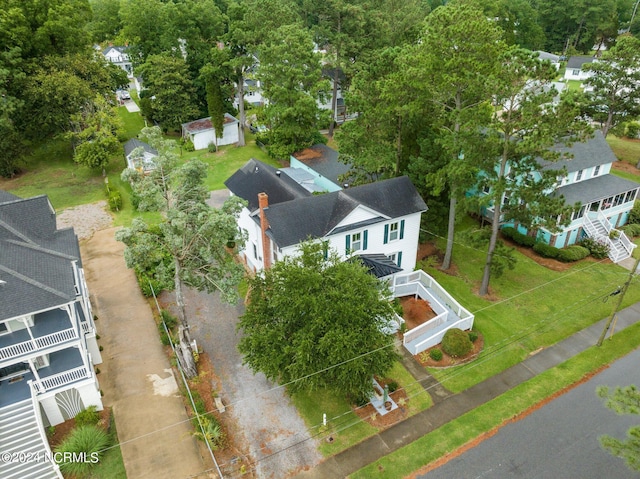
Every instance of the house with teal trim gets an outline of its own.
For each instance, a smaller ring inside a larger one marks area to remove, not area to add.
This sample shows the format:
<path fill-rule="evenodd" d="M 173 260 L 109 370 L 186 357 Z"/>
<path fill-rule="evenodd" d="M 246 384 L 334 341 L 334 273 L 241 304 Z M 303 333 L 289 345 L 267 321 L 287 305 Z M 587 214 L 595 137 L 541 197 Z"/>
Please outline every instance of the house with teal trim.
<path fill-rule="evenodd" d="M 612 261 L 618 262 L 631 256 L 632 251 L 635 246 L 619 228 L 627 223 L 629 214 L 638 196 L 640 184 L 617 176 L 611 173 L 613 163 L 618 161 L 601 132 L 597 130 L 592 138 L 584 142 L 576 143 L 569 147 L 561 147 L 557 149 L 562 155 L 561 160 L 556 162 L 540 162 L 540 169 L 559 170 L 558 180 L 555 189 L 548 194 L 564 198 L 566 205 L 580 204 L 579 208 L 573 211 L 570 223 L 557 233 L 553 233 L 542 227 L 532 232 L 522 226 L 509 221 L 505 218 L 504 226 L 516 227 L 523 234 L 536 235 L 537 240 L 558 248 L 562 248 L 576 243 L 586 236 L 609 245 L 609 256 Z M 483 212 L 488 218 L 492 214 L 491 207 Z M 564 174 L 559 173 L 564 170 Z"/>

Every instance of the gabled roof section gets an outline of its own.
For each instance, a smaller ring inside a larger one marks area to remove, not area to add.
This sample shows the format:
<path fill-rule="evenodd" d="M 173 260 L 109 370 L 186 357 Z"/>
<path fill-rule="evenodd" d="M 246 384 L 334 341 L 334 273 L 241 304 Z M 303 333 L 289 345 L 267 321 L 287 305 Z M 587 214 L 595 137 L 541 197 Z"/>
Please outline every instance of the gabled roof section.
<path fill-rule="evenodd" d="M 284 174 L 273 167 L 255 159 L 250 159 L 243 167 L 238 170 L 229 178 L 225 182 L 225 186 L 235 195 L 247 201 L 249 211 L 255 211 L 258 207 L 258 193 L 267 193 L 269 205 L 273 205 L 310 196 L 310 192 L 289 176 Z"/>
<path fill-rule="evenodd" d="M 129 156 L 133 151 L 135 149 L 139 147 L 143 148 L 145 152 L 149 153 L 156 156 L 158 155 L 158 151 L 150 146 L 150 145 L 142 141 L 135 138 L 131 138 L 133 139 L 128 140 L 124 145 L 125 156 Z"/>
<path fill-rule="evenodd" d="M 581 69 L 585 63 L 591 63 L 596 59 L 591 56 L 571 56 L 567 63 L 567 69 Z"/>
<path fill-rule="evenodd" d="M 323 144 L 318 144 L 293 154 L 293 157 L 326 178 L 330 180 L 335 184 L 340 185 L 338 178 L 349 171 L 350 166 L 339 161 L 339 155 L 337 151 Z"/>
<path fill-rule="evenodd" d="M 331 234 L 338 224 L 355 209 L 361 205 L 378 213 L 376 222 L 382 221 L 386 218 L 395 218 L 426 211 L 427 207 L 408 177 L 403 176 L 343 190 L 270 205 L 265 211 L 266 216 L 270 226 L 269 233 L 280 247 L 292 246 L 308 238 L 320 238 Z M 340 228 L 341 232 L 349 230 L 349 228 Z M 367 226 L 358 224 L 352 227 Z"/>
<path fill-rule="evenodd" d="M 211 117 L 205 118 L 182 124 L 183 131 L 185 131 L 188 133 L 198 133 L 214 129 L 211 121 Z M 223 127 L 227 125 L 227 124 L 238 123 L 237 119 L 231 115 L 225 112 L 224 117 Z"/>
<path fill-rule="evenodd" d="M 541 161 L 543 169 L 561 170 L 565 166 L 568 172 L 573 172 L 600 165 L 616 162 L 617 159 L 600 130 L 596 130 L 594 136 L 585 142 L 575 143 L 569 148 L 565 147 L 556 147 L 555 150 L 564 154 L 568 153 L 573 157 L 555 162 Z"/>
<path fill-rule="evenodd" d="M 557 63 L 561 60 L 560 59 L 559 55 L 552 54 L 548 52 L 538 50 L 538 51 L 534 52 L 537 53 L 540 60 L 548 60 L 552 62 L 553 63 Z"/>
<path fill-rule="evenodd" d="M 71 228 L 57 230 L 56 226 L 55 213 L 45 195 L 27 199 L 16 199 L 0 202 L 0 278 L 3 282 L 0 286 L 0 320 L 7 319 L 53 308 L 73 301 L 76 296 L 73 263 L 80 260 L 77 238 Z M 0 199 L 7 199 L 7 195 L 0 195 Z"/>

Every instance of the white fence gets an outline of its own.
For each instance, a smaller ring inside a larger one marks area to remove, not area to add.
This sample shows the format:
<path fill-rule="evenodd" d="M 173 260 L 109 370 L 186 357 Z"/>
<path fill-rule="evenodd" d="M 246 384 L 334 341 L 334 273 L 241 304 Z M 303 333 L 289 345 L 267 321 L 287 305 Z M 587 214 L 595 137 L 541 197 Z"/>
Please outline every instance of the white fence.
<path fill-rule="evenodd" d="M 0 360 L 9 359 L 41 349 L 63 343 L 70 340 L 79 338 L 77 332 L 74 327 L 47 335 L 39 337 L 9 346 L 0 349 Z"/>

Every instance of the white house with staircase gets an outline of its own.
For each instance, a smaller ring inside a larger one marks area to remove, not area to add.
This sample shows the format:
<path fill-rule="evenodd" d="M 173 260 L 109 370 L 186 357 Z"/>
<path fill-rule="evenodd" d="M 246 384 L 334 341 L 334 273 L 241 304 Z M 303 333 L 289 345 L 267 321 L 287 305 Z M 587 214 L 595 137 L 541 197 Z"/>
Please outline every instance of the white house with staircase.
<path fill-rule="evenodd" d="M 101 394 L 93 365 L 102 362 L 96 339 L 96 330 L 83 270 L 77 238 L 72 228 L 57 229 L 55 211 L 45 195 L 24 199 L 0 190 L 0 443 L 3 455 L 16 460 L 0 461 L 0 477 L 4 479 L 62 478 L 58 467 L 52 459 L 44 428 L 65 422 L 90 405 L 102 410 Z"/>
<path fill-rule="evenodd" d="M 537 240 L 558 248 L 562 248 L 577 243 L 586 236 L 609 245 L 609 258 L 616 263 L 630 257 L 635 246 L 619 228 L 627 223 L 628 216 L 638 196 L 639 184 L 612 174 L 612 165 L 618 161 L 601 132 L 597 130 L 591 139 L 568 147 L 557 148 L 564 158 L 556 162 L 540 162 L 541 169 L 559 170 L 556 189 L 549 194 L 563 197 L 567 205 L 580 205 L 572 214 L 570 223 L 556 234 L 542 227 L 531 233 L 525 227 L 506 220 L 503 226 L 511 226 L 517 228 L 522 234 L 535 234 Z M 485 212 L 492 215 L 492 207 Z M 565 175 L 559 174 L 564 169 Z"/>

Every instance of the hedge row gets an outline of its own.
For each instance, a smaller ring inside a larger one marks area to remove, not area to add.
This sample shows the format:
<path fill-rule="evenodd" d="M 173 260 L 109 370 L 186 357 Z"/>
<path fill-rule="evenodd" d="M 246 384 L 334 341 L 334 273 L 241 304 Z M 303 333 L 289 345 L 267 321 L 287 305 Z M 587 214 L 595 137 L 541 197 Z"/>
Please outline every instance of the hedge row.
<path fill-rule="evenodd" d="M 521 246 L 532 247 L 536 244 L 536 240 L 534 237 L 528 236 L 519 232 L 513 227 L 506 227 L 501 229 L 502 234 L 508 238 L 512 239 L 515 243 L 521 245 Z"/>
<path fill-rule="evenodd" d="M 506 227 L 501 229 L 504 236 L 511 239 L 516 243 L 522 246 L 531 247 L 538 254 L 542 257 L 556 259 L 565 262 L 574 262 L 585 258 L 591 253 L 590 248 L 579 245 L 572 245 L 562 249 L 557 248 L 541 242 L 536 242 L 536 238 L 522 234 L 512 227 Z"/>

